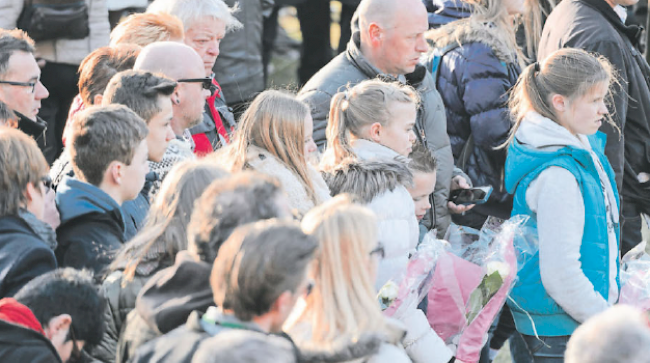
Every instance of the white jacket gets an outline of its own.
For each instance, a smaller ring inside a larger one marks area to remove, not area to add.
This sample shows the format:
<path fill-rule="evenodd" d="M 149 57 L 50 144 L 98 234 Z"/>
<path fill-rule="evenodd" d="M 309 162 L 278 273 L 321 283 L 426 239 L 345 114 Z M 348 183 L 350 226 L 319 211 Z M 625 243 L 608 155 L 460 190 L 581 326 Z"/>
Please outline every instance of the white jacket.
<path fill-rule="evenodd" d="M 389 280 L 400 281 L 406 271 L 409 255 L 417 246 L 419 232 L 413 201 L 405 186 L 412 184 L 412 176 L 407 166 L 407 159 L 385 146 L 366 140 L 355 140 L 352 145 L 358 160 L 347 161 L 336 167 L 331 174 L 326 175 L 326 180 L 333 195 L 344 193 L 353 194 L 374 211 L 378 218 L 379 238 L 385 249 L 385 258 L 379 263 L 378 276 L 375 286 L 378 291 Z M 451 359 L 452 353 L 437 334 L 432 330 L 423 312 L 414 307 L 402 320 L 407 329 L 404 345 L 408 355 L 415 363 L 446 363 Z"/>

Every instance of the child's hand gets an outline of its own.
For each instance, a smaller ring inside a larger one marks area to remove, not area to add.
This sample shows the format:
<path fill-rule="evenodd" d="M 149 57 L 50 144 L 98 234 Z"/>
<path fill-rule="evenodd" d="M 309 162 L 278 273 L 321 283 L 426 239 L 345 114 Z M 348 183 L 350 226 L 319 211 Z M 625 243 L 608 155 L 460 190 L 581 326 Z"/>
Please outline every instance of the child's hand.
<path fill-rule="evenodd" d="M 464 177 L 460 175 L 458 175 L 452 179 L 450 189 L 451 191 L 459 189 L 467 189 L 471 188 L 471 187 Z M 474 205 L 457 205 L 452 202 L 448 202 L 448 209 L 450 213 L 455 214 L 461 214 L 466 212 L 474 207 Z"/>

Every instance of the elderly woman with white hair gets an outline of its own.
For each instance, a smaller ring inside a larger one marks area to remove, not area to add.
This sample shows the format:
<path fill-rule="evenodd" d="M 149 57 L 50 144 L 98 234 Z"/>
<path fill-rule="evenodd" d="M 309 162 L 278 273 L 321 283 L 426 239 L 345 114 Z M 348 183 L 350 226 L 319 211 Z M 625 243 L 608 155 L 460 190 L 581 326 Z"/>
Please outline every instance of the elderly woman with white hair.
<path fill-rule="evenodd" d="M 189 129 L 195 144 L 194 152 L 200 157 L 210 153 L 224 145 L 229 143 L 235 126 L 235 120 L 227 105 L 223 93 L 212 72 L 213 67 L 220 53 L 219 49 L 220 43 L 228 31 L 241 28 L 242 24 L 233 16 L 236 7 L 231 8 L 221 0 L 155 0 L 147 9 L 147 13 L 165 13 L 177 16 L 182 21 L 185 32 L 184 42 L 195 50 L 201 57 L 205 70 L 205 77 L 192 79 L 177 79 L 176 82 L 200 82 L 205 89 L 210 89 L 211 94 L 206 103 L 203 120 L 201 123 Z"/>

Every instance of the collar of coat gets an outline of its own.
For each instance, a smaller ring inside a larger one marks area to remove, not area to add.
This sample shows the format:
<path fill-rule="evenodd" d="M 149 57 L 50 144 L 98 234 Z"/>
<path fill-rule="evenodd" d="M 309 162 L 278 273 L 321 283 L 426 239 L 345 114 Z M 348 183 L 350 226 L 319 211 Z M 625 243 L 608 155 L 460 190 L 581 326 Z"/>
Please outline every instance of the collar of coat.
<path fill-rule="evenodd" d="M 621 20 L 621 19 L 612 7 L 604 0 L 578 0 L 601 13 L 608 21 L 611 25 L 628 38 L 634 46 L 638 46 L 642 34 L 643 28 L 637 25 L 625 25 Z"/>

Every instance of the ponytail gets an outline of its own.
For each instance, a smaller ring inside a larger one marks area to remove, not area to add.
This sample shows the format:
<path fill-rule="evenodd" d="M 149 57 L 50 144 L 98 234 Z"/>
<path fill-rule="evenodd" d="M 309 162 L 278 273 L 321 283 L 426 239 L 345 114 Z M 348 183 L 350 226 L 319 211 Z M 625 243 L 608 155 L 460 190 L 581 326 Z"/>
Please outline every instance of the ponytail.
<path fill-rule="evenodd" d="M 350 141 L 350 133 L 347 126 L 345 113 L 349 106 L 348 91 L 338 93 L 332 98 L 328 124 L 326 128 L 327 146 L 333 154 L 333 159 L 330 166 L 338 165 L 341 161 L 355 156 Z"/>

